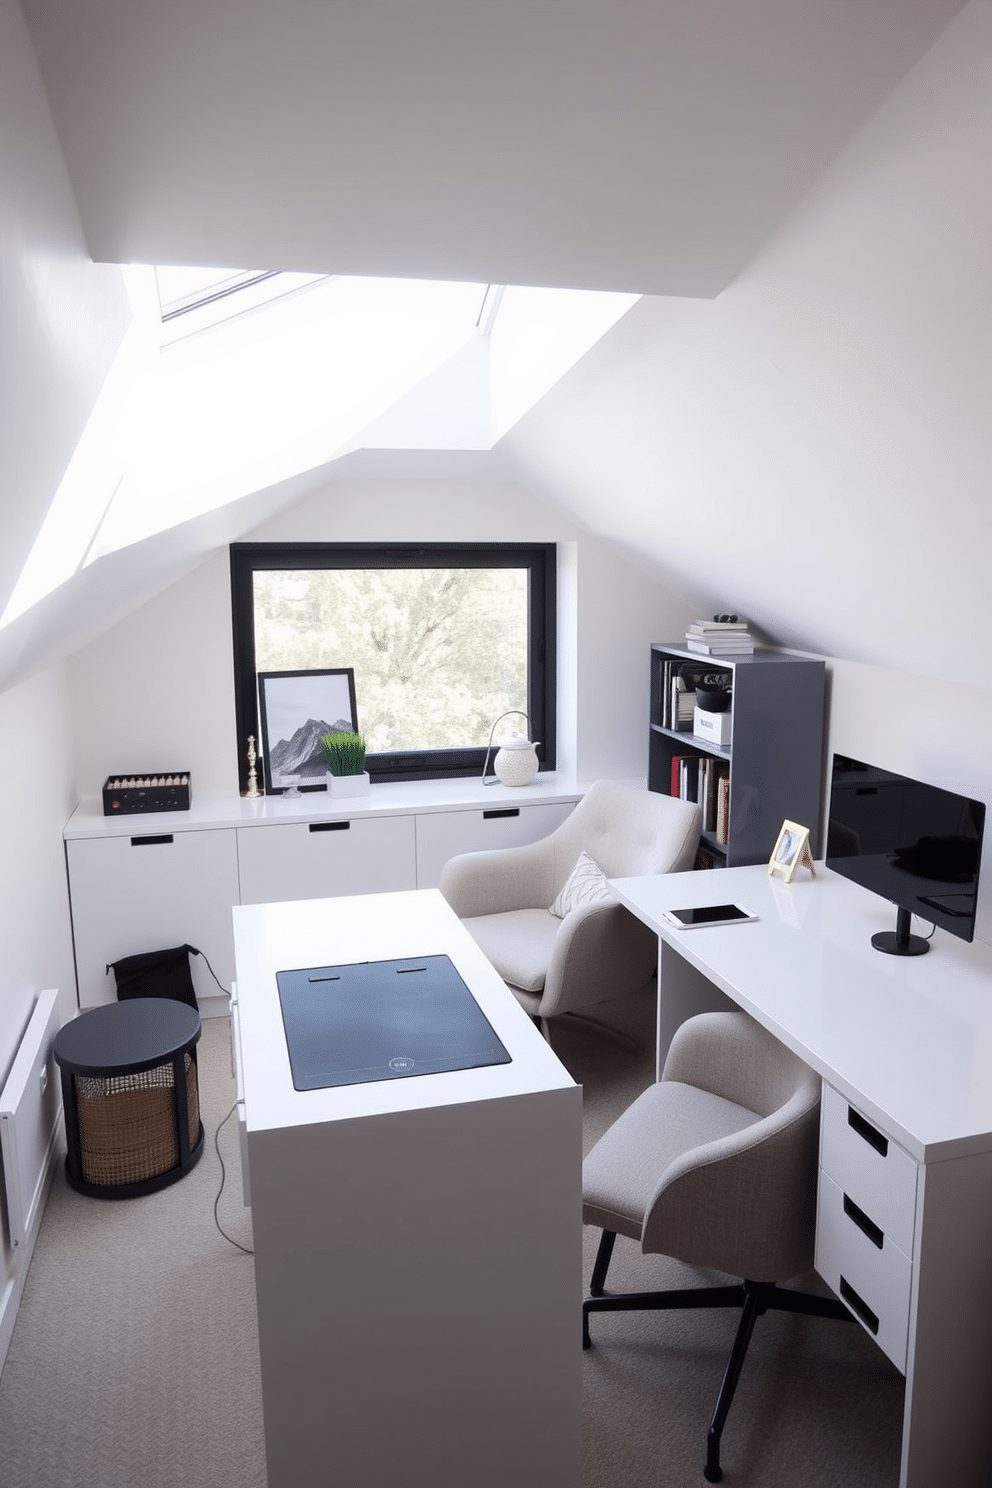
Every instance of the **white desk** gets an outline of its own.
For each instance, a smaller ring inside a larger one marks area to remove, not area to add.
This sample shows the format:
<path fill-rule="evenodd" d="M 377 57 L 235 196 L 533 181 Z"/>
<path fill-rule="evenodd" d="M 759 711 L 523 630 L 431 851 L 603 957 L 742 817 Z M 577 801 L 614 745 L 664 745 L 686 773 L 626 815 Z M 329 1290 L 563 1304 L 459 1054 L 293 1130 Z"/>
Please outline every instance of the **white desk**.
<path fill-rule="evenodd" d="M 992 1345 L 992 947 L 963 943 L 937 930 L 927 955 L 916 958 L 889 957 L 871 948 L 870 934 L 894 925 L 895 908 L 817 864 L 817 878 L 802 873 L 790 886 L 769 877 L 764 866 L 617 880 L 614 885 L 624 903 L 659 934 L 659 1062 L 663 1061 L 673 1029 L 691 1013 L 732 1003 L 743 1008 L 820 1073 L 824 1080 L 816 1266 L 834 1290 L 854 1279 L 855 1297 L 877 1320 L 876 1338 L 907 1376 L 900 1488 L 989 1481 L 990 1349 Z M 659 916 L 667 908 L 735 901 L 758 913 L 758 922 L 705 930 L 671 930 Z"/>
<path fill-rule="evenodd" d="M 500 1488 L 513 1483 L 577 1488 L 580 1481 L 581 1355 L 577 1300 L 581 1293 L 581 1092 L 436 890 L 236 907 L 234 911 L 237 982 L 235 1013 L 252 1208 L 264 1421 L 269 1488 L 307 1488 L 330 1482 L 380 1488 L 424 1482 L 443 1488 Z M 277 970 L 435 954 L 448 954 L 511 1057 L 510 1064 L 301 1092 L 293 1087 L 276 981 Z"/>

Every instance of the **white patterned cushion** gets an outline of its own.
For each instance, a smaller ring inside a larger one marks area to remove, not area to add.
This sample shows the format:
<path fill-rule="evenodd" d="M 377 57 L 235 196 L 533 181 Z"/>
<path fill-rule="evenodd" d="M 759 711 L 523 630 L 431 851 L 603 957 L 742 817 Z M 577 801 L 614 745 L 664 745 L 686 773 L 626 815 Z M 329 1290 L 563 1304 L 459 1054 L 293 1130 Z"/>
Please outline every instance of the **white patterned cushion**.
<path fill-rule="evenodd" d="M 587 852 L 582 851 L 569 877 L 549 911 L 554 915 L 562 919 L 572 910 L 592 904 L 616 902 L 603 871 Z"/>

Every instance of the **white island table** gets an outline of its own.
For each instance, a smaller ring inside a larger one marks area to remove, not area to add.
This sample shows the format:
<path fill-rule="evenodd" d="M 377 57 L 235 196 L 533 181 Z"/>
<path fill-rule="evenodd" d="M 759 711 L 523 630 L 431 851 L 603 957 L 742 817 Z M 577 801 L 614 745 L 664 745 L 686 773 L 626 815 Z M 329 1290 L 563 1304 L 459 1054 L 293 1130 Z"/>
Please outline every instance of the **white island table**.
<path fill-rule="evenodd" d="M 580 1480 L 581 1092 L 436 890 L 235 907 L 237 1047 L 253 1221 L 264 1422 L 269 1488 L 311 1488 L 328 1482 L 378 1488 L 429 1482 L 435 1488 L 578 1487 Z M 276 980 L 278 970 L 447 954 L 510 1056 L 510 1063 L 303 1091 L 294 1087 Z"/>

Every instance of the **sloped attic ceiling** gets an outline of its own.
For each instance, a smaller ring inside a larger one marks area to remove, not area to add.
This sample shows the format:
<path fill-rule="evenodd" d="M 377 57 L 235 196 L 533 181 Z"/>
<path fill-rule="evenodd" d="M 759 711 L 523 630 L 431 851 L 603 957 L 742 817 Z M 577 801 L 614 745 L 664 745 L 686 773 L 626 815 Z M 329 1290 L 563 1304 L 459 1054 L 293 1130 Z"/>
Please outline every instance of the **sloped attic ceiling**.
<path fill-rule="evenodd" d="M 171 0 L 167 5 L 118 0 L 22 0 L 92 256 L 96 261 L 212 264 L 712 297 L 734 278 L 802 194 L 961 8 L 961 0 L 332 0 Z"/>
<path fill-rule="evenodd" d="M 175 0 L 167 6 L 135 5 L 129 0 L 21 0 L 90 254 L 98 262 L 198 263 L 612 289 L 711 298 L 729 283 L 961 9 L 961 0 L 456 0 Z M 221 516 L 142 544 L 122 570 L 76 586 L 4 642 L 3 678 L 31 669 L 46 645 L 61 652 L 121 617 L 137 596 L 158 590 L 294 497 L 287 485 L 227 506 Z M 481 458 L 492 479 L 506 454 L 497 449 Z"/>

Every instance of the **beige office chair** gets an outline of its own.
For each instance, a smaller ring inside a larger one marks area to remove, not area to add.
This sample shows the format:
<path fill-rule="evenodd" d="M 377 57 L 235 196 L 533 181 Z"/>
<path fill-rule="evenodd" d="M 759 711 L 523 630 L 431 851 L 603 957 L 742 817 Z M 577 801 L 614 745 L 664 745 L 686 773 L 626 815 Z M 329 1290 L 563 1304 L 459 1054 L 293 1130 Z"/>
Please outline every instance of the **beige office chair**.
<path fill-rule="evenodd" d="M 657 936 L 617 902 L 605 879 L 692 869 L 700 833 L 700 808 L 693 804 L 615 782 L 595 782 L 567 819 L 546 838 L 529 845 L 459 855 L 444 865 L 439 889 L 525 1009 L 538 1021 L 633 994 L 649 984 L 657 965 Z"/>
<path fill-rule="evenodd" d="M 742 1011 L 706 1013 L 684 1022 L 673 1039 L 661 1080 L 642 1093 L 591 1150 L 583 1166 L 583 1222 L 603 1230 L 583 1315 L 583 1347 L 590 1347 L 589 1318 L 591 1312 L 741 1306 L 742 1317 L 708 1429 L 705 1479 L 720 1482 L 720 1441 L 756 1318 L 769 1308 L 850 1320 L 848 1310 L 836 1299 L 777 1288 L 776 1283 L 809 1272 L 813 1263 L 820 1083 L 818 1076 Z M 637 1240 L 643 1250 L 744 1278 L 741 1283 L 664 1291 L 606 1295 L 605 1281 L 617 1233 Z"/>

